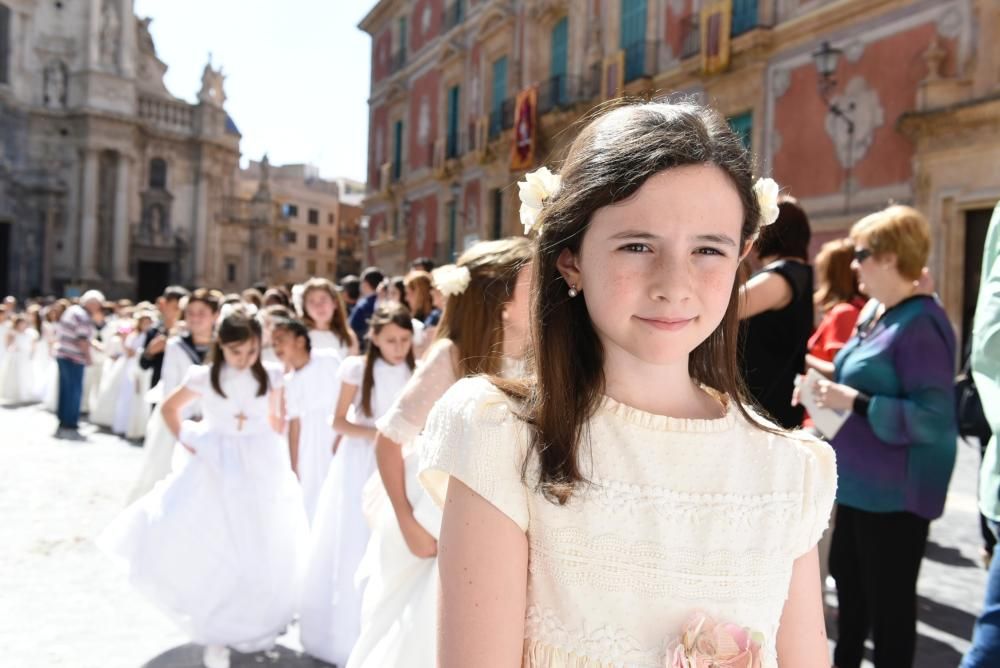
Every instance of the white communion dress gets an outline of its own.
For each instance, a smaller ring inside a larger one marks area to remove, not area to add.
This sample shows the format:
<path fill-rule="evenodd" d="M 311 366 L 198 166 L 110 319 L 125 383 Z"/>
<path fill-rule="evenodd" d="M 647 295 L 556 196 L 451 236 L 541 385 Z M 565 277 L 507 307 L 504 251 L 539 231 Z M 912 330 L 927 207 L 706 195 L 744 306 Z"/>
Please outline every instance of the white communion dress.
<path fill-rule="evenodd" d="M 346 668 L 398 668 L 436 665 L 438 575 L 436 558 L 425 559 L 415 556 L 407 546 L 381 480 L 376 472 L 366 488 L 366 507 L 372 526 L 372 534 L 358 576 L 367 579 L 362 610 L 362 631 Z M 405 490 L 416 520 L 437 540 L 440 531 L 441 511 L 418 483 L 419 458 L 414 443 L 435 403 L 458 380 L 459 350 L 452 341 L 444 339 L 432 344 L 414 376 L 391 410 L 376 424 L 380 432 L 403 447 L 405 474 Z M 515 373 L 515 363 L 505 361 L 504 373 Z"/>
<path fill-rule="evenodd" d="M 111 429 L 115 418 L 121 386 L 125 379 L 128 360 L 125 354 L 123 337 L 118 333 L 108 334 L 105 344 L 103 369 L 100 375 L 100 382 L 93 401 L 89 418 L 90 423 Z"/>
<path fill-rule="evenodd" d="M 362 498 L 365 482 L 377 471 L 373 443 L 368 439 L 344 436 L 322 486 L 313 527 L 308 569 L 300 609 L 300 628 L 303 647 L 312 655 L 339 666 L 344 666 L 360 632 L 360 620 L 363 589 L 358 584 L 355 577 L 369 538 L 369 528 L 362 511 Z M 391 365 L 380 359 L 375 362 L 373 370 L 374 382 L 371 395 L 372 416 L 363 415 L 360 407 L 365 357 L 353 356 L 341 363 L 341 382 L 358 388 L 348 419 L 353 423 L 370 427 L 387 412 L 412 375 L 412 371 L 406 363 Z"/>
<path fill-rule="evenodd" d="M 179 385 L 191 366 L 200 364 L 201 358 L 190 337 L 175 337 L 168 339 L 165 347 L 160 379 L 156 386 L 149 391 L 146 400 L 157 405 L 151 412 L 145 435 L 143 463 L 138 479 L 129 496 L 130 503 L 152 489 L 156 482 L 165 478 L 176 463 L 186 458 L 186 452 L 181 448 L 175 448 L 176 441 L 163 420 L 159 406 Z M 200 401 L 196 401 L 184 407 L 183 416 L 186 420 L 200 415 Z"/>
<path fill-rule="evenodd" d="M 58 395 L 58 364 L 53 354 L 57 337 L 57 329 L 55 324 L 44 320 L 42 326 L 42 334 L 35 348 L 34 363 L 36 378 L 36 395 L 46 409 L 55 413 Z"/>
<path fill-rule="evenodd" d="M 20 332 L 10 331 L 13 335 L 13 342 L 6 349 L 6 355 L 2 370 L 2 398 L 14 403 L 28 402 L 37 400 L 35 367 L 33 359 L 34 350 L 39 338 L 38 330 L 28 327 Z M 6 346 L 7 342 L 3 340 L 2 345 Z"/>
<path fill-rule="evenodd" d="M 136 406 L 136 400 L 138 392 L 138 384 L 135 377 L 135 371 L 138 367 L 138 359 L 144 336 L 141 332 L 132 331 L 125 338 L 123 342 L 123 349 L 125 353 L 122 374 L 111 429 L 113 433 L 123 435 L 127 434 L 133 410 Z"/>
<path fill-rule="evenodd" d="M 344 360 L 351 355 L 350 345 L 345 343 L 333 332 L 329 330 L 325 330 L 309 329 L 310 344 L 313 351 L 322 350 L 335 350 Z"/>
<path fill-rule="evenodd" d="M 836 485 L 836 463 L 831 446 L 803 433 L 771 433 L 751 424 L 725 396 L 706 390 L 726 406 L 724 417 L 713 419 L 678 419 L 644 412 L 605 397 L 584 428 L 588 445 L 579 461 L 588 484 L 580 486 L 564 506 L 548 501 L 537 488 L 537 460 L 531 458 L 526 478 L 521 475 L 530 437 L 529 428 L 516 415 L 516 406 L 484 377 L 459 381 L 436 405 L 419 440 L 422 463 L 421 480 L 437 503 L 443 503 L 450 477 L 461 480 L 525 532 L 529 547 L 523 666 L 531 668 L 657 668 L 667 665 L 667 654 L 694 613 L 702 612 L 715 620 L 761 633 L 761 667 L 777 668 L 776 638 L 796 559 L 813 549 L 828 524 Z"/>
<path fill-rule="evenodd" d="M 296 467 L 302 488 L 307 517 L 313 521 L 321 489 L 333 459 L 333 449 L 336 433 L 330 424 L 339 398 L 341 356 L 333 349 L 321 349 L 312 352 L 308 363 L 300 369 L 288 373 L 285 377 L 285 393 L 286 419 L 299 421 L 299 440 Z"/>
<path fill-rule="evenodd" d="M 211 388 L 209 366 L 190 367 L 183 384 L 201 395 L 203 421 L 184 421 L 179 440 L 196 452 L 151 491 L 123 511 L 98 539 L 99 546 L 127 568 L 129 581 L 180 626 L 194 642 L 206 645 L 226 645 L 244 652 L 267 650 L 291 621 L 299 589 L 308 531 L 299 486 L 291 469 L 286 443 L 268 421 L 271 393 L 282 384 L 282 371 L 267 367 L 270 389 L 258 397 L 258 383 L 250 371 L 223 367 L 219 378 L 224 397 Z"/>

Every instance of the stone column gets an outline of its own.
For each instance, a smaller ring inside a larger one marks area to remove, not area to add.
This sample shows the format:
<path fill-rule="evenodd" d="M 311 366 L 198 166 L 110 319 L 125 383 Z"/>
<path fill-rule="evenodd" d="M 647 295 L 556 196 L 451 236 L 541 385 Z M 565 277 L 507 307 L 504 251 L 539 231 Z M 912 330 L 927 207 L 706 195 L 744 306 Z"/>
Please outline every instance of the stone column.
<path fill-rule="evenodd" d="M 199 166 L 196 176 L 194 207 L 194 211 L 191 242 L 193 247 L 193 265 L 191 273 L 195 286 L 201 286 L 206 278 L 206 266 L 208 235 L 208 191 L 210 183 L 210 178 L 203 164 Z"/>
<path fill-rule="evenodd" d="M 130 172 L 130 157 L 120 152 L 118 158 L 116 181 L 116 192 L 114 212 L 112 274 L 115 283 L 128 283 L 131 279 L 128 271 L 130 227 L 128 213 L 128 197 L 130 190 L 129 176 Z"/>
<path fill-rule="evenodd" d="M 96 266 L 97 220 L 98 192 L 98 151 L 94 149 L 86 149 L 84 155 L 82 182 L 80 221 L 79 252 L 80 279 L 85 282 L 96 282 L 100 280 Z"/>

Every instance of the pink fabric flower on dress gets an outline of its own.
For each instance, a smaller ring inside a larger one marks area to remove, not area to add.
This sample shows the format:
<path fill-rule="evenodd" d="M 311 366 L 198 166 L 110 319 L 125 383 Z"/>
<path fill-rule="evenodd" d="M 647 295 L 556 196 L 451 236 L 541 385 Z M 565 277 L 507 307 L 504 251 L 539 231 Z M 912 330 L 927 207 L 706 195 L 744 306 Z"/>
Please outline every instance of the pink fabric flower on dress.
<path fill-rule="evenodd" d="M 681 638 L 667 655 L 666 668 L 761 668 L 762 661 L 760 654 L 763 636 L 748 629 L 731 623 L 718 623 L 703 613 L 696 613 L 685 625 Z"/>

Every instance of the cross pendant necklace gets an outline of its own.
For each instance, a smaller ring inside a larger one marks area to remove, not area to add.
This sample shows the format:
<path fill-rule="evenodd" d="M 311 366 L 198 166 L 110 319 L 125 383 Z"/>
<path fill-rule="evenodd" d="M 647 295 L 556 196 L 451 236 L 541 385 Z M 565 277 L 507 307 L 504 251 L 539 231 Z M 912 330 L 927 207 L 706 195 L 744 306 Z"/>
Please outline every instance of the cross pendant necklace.
<path fill-rule="evenodd" d="M 248 418 L 241 409 L 240 413 L 234 416 L 238 423 L 238 431 L 242 431 L 244 423 Z"/>

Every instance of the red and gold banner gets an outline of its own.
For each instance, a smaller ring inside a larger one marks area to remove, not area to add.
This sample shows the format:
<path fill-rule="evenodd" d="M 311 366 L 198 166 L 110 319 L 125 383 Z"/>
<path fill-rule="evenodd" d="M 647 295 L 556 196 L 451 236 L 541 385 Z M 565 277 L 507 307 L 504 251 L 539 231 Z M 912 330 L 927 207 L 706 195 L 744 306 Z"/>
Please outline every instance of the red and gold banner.
<path fill-rule="evenodd" d="M 537 87 L 532 87 L 519 93 L 516 97 L 514 119 L 514 130 L 511 150 L 510 167 L 511 171 L 529 170 L 534 164 L 537 127 Z"/>
<path fill-rule="evenodd" d="M 730 34 L 732 17 L 732 0 L 706 0 L 702 8 L 700 17 L 702 70 L 704 74 L 713 74 L 723 71 L 728 68 L 730 62 L 731 48 Z"/>

